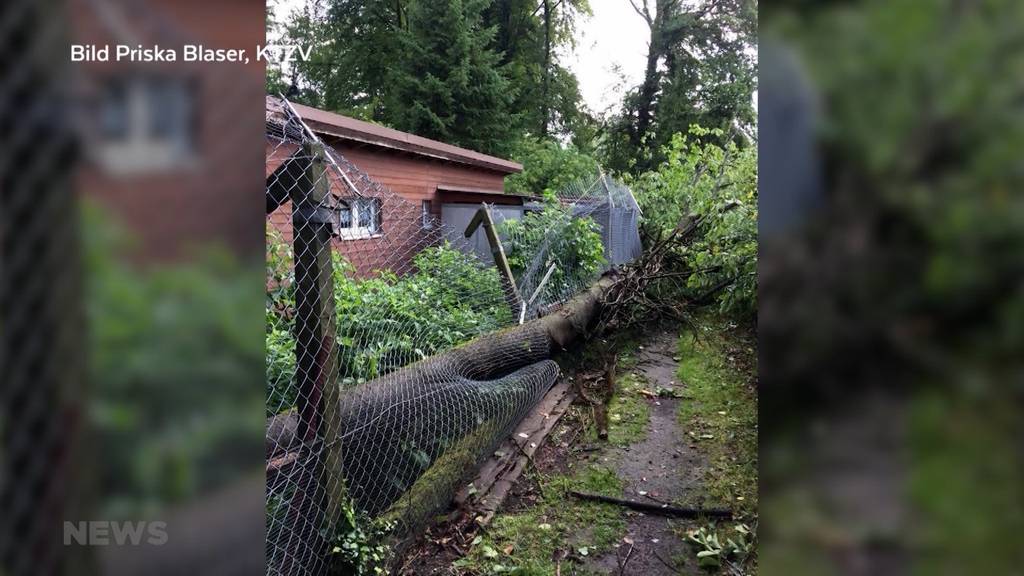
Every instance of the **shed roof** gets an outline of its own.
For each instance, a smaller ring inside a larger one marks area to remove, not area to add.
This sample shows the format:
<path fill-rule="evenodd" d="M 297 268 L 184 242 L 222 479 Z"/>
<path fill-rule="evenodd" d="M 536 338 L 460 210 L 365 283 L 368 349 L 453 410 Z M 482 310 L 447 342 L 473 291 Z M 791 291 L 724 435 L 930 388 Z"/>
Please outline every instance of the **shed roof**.
<path fill-rule="evenodd" d="M 292 103 L 296 112 L 314 132 L 375 146 L 393 149 L 508 174 L 521 172 L 523 168 L 519 163 L 422 137 L 304 105 Z M 271 107 L 270 99 L 268 95 L 268 115 Z"/>

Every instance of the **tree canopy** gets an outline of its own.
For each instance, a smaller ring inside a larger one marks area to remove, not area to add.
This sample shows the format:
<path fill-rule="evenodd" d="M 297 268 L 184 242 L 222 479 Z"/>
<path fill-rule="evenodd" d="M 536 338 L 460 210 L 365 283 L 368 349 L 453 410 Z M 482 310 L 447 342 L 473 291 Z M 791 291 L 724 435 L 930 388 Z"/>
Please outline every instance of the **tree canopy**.
<path fill-rule="evenodd" d="M 601 168 L 610 173 L 637 175 L 659 167 L 675 134 L 687 134 L 692 124 L 710 129 L 697 139 L 724 145 L 731 140 L 741 146 L 751 145 L 755 113 L 753 95 L 756 88 L 756 0 L 607 0 L 628 3 L 649 28 L 649 47 L 643 81 L 627 89 L 622 100 L 603 115 L 586 108 L 576 75 L 565 60 L 572 52 L 578 30 L 592 14 L 588 0 L 311 0 L 288 19 L 267 22 L 289 42 L 313 47 L 312 57 L 285 71 L 269 70 L 268 86 L 298 101 L 483 152 L 510 157 L 525 164 L 525 173 L 510 180 L 516 191 L 538 194 L 563 180 L 556 172 L 566 170 L 575 178 Z"/>

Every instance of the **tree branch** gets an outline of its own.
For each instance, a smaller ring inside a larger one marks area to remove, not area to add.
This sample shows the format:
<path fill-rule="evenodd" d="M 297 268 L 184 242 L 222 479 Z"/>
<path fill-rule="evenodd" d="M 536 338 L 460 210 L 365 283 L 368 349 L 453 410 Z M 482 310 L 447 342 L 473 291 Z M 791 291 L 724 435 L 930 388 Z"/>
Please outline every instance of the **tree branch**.
<path fill-rule="evenodd" d="M 653 30 L 653 19 L 650 14 L 647 0 L 643 0 L 643 9 L 641 10 L 634 0 L 629 0 L 631 5 L 638 15 L 640 15 L 648 24 Z"/>

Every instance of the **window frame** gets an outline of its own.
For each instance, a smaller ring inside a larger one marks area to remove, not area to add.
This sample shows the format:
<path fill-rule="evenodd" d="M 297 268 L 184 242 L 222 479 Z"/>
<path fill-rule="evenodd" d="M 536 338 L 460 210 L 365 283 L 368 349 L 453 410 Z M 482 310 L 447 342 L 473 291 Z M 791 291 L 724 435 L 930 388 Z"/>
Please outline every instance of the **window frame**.
<path fill-rule="evenodd" d="M 421 200 L 421 225 L 424 230 L 431 230 L 435 228 L 435 219 L 431 210 L 432 206 L 432 201 L 428 199 Z"/>
<path fill-rule="evenodd" d="M 339 205 L 336 209 L 338 237 L 343 240 L 356 240 L 380 237 L 382 225 L 382 203 L 380 198 L 372 197 L 348 197 L 339 199 Z M 371 221 L 366 226 L 361 220 L 361 214 L 360 203 L 370 202 L 376 206 L 375 211 L 371 209 Z M 341 215 L 346 209 L 349 213 L 350 227 L 341 227 Z"/>
<path fill-rule="evenodd" d="M 102 79 L 96 116 L 102 120 L 112 112 L 107 108 L 109 93 L 121 89 L 124 109 L 119 112 L 124 116 L 119 120 L 125 125 L 115 134 L 108 134 L 107 126 L 97 126 L 98 141 L 95 150 L 97 158 L 103 167 L 115 173 L 138 173 L 161 172 L 195 166 L 197 159 L 195 150 L 199 143 L 200 135 L 198 87 L 194 78 L 184 75 L 128 72 L 123 74 L 109 75 Z M 175 90 L 181 108 L 177 125 L 167 134 L 160 134 L 158 119 L 163 112 L 156 100 L 162 91 Z"/>

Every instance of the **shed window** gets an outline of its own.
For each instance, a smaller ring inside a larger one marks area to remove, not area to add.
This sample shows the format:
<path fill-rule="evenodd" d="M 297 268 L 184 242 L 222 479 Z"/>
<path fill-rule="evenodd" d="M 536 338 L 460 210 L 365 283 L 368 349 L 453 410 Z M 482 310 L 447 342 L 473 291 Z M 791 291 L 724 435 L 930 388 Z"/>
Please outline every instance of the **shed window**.
<path fill-rule="evenodd" d="M 434 228 L 434 219 L 431 210 L 431 200 L 423 200 L 421 204 L 422 218 L 422 227 L 429 230 Z"/>
<path fill-rule="evenodd" d="M 98 142 L 95 150 L 105 168 L 115 172 L 159 171 L 181 167 L 190 164 L 195 152 L 196 136 L 196 91 L 193 81 L 184 77 L 129 74 L 105 79 L 100 88 L 96 118 Z"/>
<path fill-rule="evenodd" d="M 339 236 L 343 239 L 352 239 L 367 238 L 379 234 L 381 230 L 381 200 L 377 198 L 346 198 L 339 201 L 338 219 Z"/>

